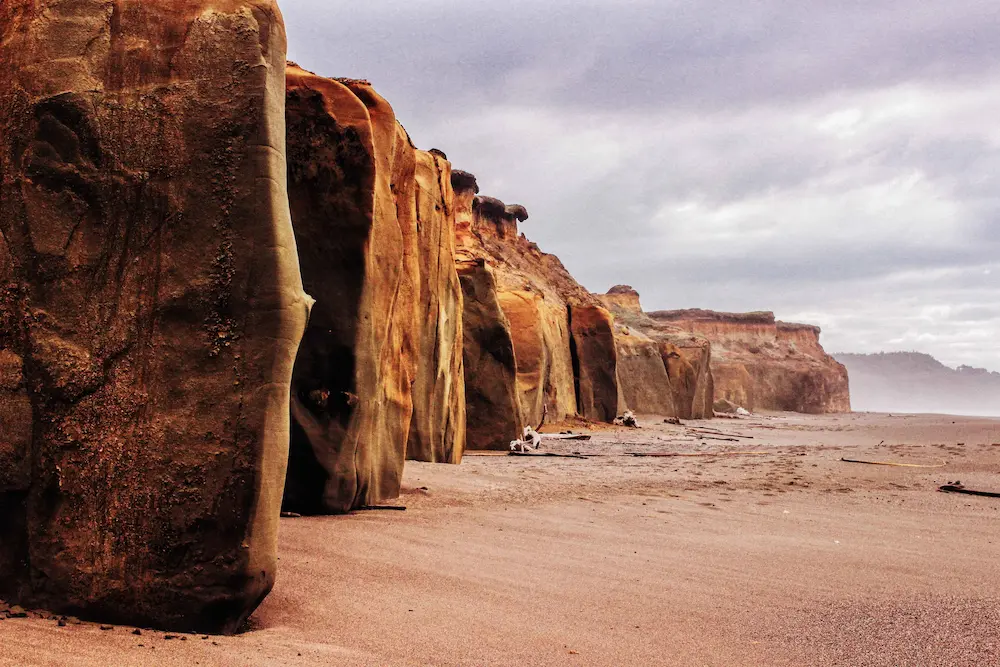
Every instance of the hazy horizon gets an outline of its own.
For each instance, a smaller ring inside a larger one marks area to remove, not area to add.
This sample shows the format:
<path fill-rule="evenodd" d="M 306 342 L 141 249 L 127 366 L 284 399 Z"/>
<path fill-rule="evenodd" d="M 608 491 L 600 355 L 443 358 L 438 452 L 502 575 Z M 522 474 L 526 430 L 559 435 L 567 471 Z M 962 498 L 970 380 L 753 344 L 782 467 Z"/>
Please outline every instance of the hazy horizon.
<path fill-rule="evenodd" d="M 978 372 L 974 370 L 958 370 L 942 364 L 928 355 L 910 352 L 868 355 L 835 353 L 834 357 L 846 366 L 849 374 L 852 406 L 853 410 L 889 413 L 912 413 L 994 417 L 1000 417 L 1000 374 Z"/>
<path fill-rule="evenodd" d="M 978 370 L 985 370 L 992 373 L 1000 373 L 1000 369 L 989 368 L 985 366 L 977 366 L 973 364 L 950 364 L 943 362 L 929 353 L 915 349 L 904 350 L 900 349 L 896 350 L 880 350 L 873 352 L 857 352 L 849 350 L 833 350 L 826 346 L 823 347 L 830 356 L 839 357 L 847 355 L 866 356 L 889 355 L 898 355 L 917 354 L 930 356 L 950 370 L 957 370 L 962 366 L 966 366 Z"/>
<path fill-rule="evenodd" d="M 527 206 L 532 217 L 521 229 L 547 252 L 557 254 L 581 283 L 597 293 L 624 282 L 638 289 L 648 310 L 696 307 L 730 311 L 771 310 L 781 319 L 820 324 L 826 349 L 859 352 L 917 348 L 947 363 L 1000 369 L 1000 224 L 1000 33 L 993 3 L 888 0 L 844 6 L 812 1 L 798 3 L 672 2 L 596 0 L 473 4 L 442 0 L 356 3 L 302 0 L 284 3 L 292 59 L 322 75 L 367 77 L 390 102 L 420 148 L 442 148 L 456 167 L 476 173 L 484 193 Z"/>

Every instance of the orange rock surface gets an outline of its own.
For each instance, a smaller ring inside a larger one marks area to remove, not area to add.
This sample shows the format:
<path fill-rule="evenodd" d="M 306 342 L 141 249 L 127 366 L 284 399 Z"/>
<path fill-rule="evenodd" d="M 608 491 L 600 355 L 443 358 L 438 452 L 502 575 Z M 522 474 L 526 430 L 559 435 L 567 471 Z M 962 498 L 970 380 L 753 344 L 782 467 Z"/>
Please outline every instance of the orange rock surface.
<path fill-rule="evenodd" d="M 416 374 L 413 389 L 414 412 L 406 452 L 408 459 L 430 462 L 460 463 L 465 446 L 466 430 L 466 406 L 463 359 L 462 291 L 455 265 L 455 208 L 450 163 L 444 158 L 431 152 L 417 151 L 415 176 L 420 278 L 420 293 L 417 316 L 419 334 Z"/>
<path fill-rule="evenodd" d="M 293 432 L 284 506 L 291 511 L 337 513 L 398 497 L 404 459 L 460 462 L 465 440 L 465 405 L 461 348 L 461 294 L 454 258 L 454 213 L 449 163 L 437 155 L 416 150 L 388 104 L 365 81 L 326 79 L 290 64 L 287 79 L 287 109 L 289 145 L 289 193 L 304 282 L 317 301 L 294 369 L 292 402 Z"/>
<path fill-rule="evenodd" d="M 491 308 L 470 303 L 467 289 L 465 311 L 475 315 L 464 324 L 503 332 L 513 349 L 515 370 L 514 386 L 519 404 L 519 427 L 506 433 L 506 442 L 519 436 L 521 426 L 538 424 L 545 410 L 551 423 L 577 415 L 609 421 L 618 415 L 617 354 L 611 341 L 611 318 L 600 306 L 600 301 L 574 280 L 557 257 L 542 252 L 519 232 L 519 224 L 529 218 L 524 206 L 507 205 L 498 200 L 473 194 L 479 190 L 473 176 L 459 171 L 453 181 L 456 193 L 458 254 L 462 261 L 489 265 L 495 298 L 504 317 L 490 322 L 482 318 Z M 476 386 L 478 379 L 466 370 L 467 392 L 490 393 L 490 388 Z M 469 448 L 478 446 L 470 431 Z M 603 321 L 593 308 L 605 312 Z M 579 312 L 575 326 L 573 312 Z M 470 406 L 470 430 L 473 423 Z"/>
<path fill-rule="evenodd" d="M 463 292 L 463 344 L 467 423 L 466 446 L 471 450 L 506 450 L 510 440 L 520 437 L 523 420 L 517 384 L 517 370 L 510 324 L 500 305 L 493 270 L 483 261 L 470 260 L 458 263 L 458 272 Z"/>
<path fill-rule="evenodd" d="M 622 360 L 619 365 L 619 380 L 624 402 L 632 411 L 674 416 L 684 419 L 704 419 L 713 417 L 714 383 L 710 366 L 712 347 L 707 339 L 688 331 L 654 320 L 642 311 L 639 294 L 629 286 L 619 285 L 600 297 L 616 318 L 615 340 Z"/>
<path fill-rule="evenodd" d="M 712 345 L 712 366 L 716 398 L 724 398 L 749 410 L 782 410 L 816 414 L 849 412 L 851 408 L 846 368 L 826 353 L 819 342 L 820 328 L 811 325 L 786 323 L 775 320 L 773 313 L 766 312 L 737 314 L 700 310 L 652 312 L 649 316 L 658 322 L 693 332 L 710 340 Z"/>
<path fill-rule="evenodd" d="M 278 517 L 288 451 L 288 380 L 309 307 L 300 279 L 285 186 L 284 78 L 285 34 L 278 8 L 269 0 L 102 1 L 6 0 L 0 8 L 0 328 L 0 592 L 37 606 L 164 628 L 234 632 L 270 590 L 276 573 Z"/>
<path fill-rule="evenodd" d="M 612 422 L 619 413 L 620 395 L 618 380 L 618 360 L 614 334 L 614 321 L 610 312 L 600 306 L 590 305 L 572 305 L 569 310 L 572 336 L 571 343 L 577 392 L 578 410 L 581 417 L 597 421 Z"/>

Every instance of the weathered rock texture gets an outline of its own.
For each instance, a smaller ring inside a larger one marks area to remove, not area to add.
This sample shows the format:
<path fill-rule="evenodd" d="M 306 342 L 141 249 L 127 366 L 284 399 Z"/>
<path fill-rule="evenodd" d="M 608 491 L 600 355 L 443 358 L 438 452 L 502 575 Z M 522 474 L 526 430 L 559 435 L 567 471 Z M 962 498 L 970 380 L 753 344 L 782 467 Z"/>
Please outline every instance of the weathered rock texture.
<path fill-rule="evenodd" d="M 648 315 L 658 322 L 696 333 L 710 340 L 712 347 L 711 369 L 714 377 L 716 398 L 724 398 L 749 410 L 781 410 L 808 413 L 828 413 L 849 412 L 851 408 L 846 368 L 826 353 L 819 342 L 820 328 L 811 325 L 783 323 L 775 320 L 773 313 L 763 312 L 737 314 L 698 310 L 652 312 Z"/>
<path fill-rule="evenodd" d="M 289 193 L 304 282 L 317 301 L 296 362 L 292 383 L 292 437 L 284 509 L 308 513 L 344 512 L 398 495 L 413 412 L 412 383 L 416 376 L 417 280 L 418 247 L 414 203 L 415 154 L 388 104 L 364 82 L 326 79 L 290 65 L 287 80 L 287 113 L 289 153 Z"/>
<path fill-rule="evenodd" d="M 478 196 L 474 176 L 457 171 L 453 179 L 456 198 L 459 266 L 489 266 L 493 291 L 478 292 L 476 298 L 498 301 L 503 318 L 484 319 L 485 314 L 494 312 L 487 303 L 470 303 L 470 290 L 465 290 L 466 340 L 476 337 L 469 327 L 485 329 L 478 337 L 491 337 L 500 330 L 513 349 L 514 387 L 519 405 L 518 426 L 496 437 L 494 446 L 505 445 L 519 434 L 522 425 L 537 423 L 545 410 L 551 422 L 579 414 L 589 418 L 611 421 L 617 413 L 618 390 L 616 378 L 617 356 L 611 341 L 612 331 L 610 315 L 600 307 L 600 301 L 577 283 L 556 257 L 546 254 L 518 233 L 518 224 L 528 219 L 528 211 L 521 205 L 507 205 L 493 198 Z M 495 388 L 475 386 L 478 379 L 466 369 L 467 392 L 490 393 Z M 470 399 L 470 447 L 480 447 L 472 436 L 473 419 Z"/>
<path fill-rule="evenodd" d="M 454 195 L 451 184 L 451 167 L 446 158 L 433 152 L 416 151 L 416 208 L 421 279 L 418 312 L 419 337 L 416 375 L 413 387 L 414 413 L 407 446 L 407 458 L 429 462 L 459 463 L 465 448 L 466 426 L 466 404 L 463 359 L 462 291 L 455 264 L 455 214 Z"/>
<path fill-rule="evenodd" d="M 285 37 L 279 12 L 271 0 L 98 1 L 7 0 L 0 5 L 0 518 L 0 592 L 33 605 L 166 628 L 227 632 L 235 630 L 269 591 L 275 577 L 277 527 L 288 445 L 288 390 L 292 364 L 307 314 L 289 218 L 285 184 L 284 79 Z"/>
<path fill-rule="evenodd" d="M 517 372 L 510 324 L 499 303 L 493 271 L 482 261 L 466 261 L 457 266 L 463 293 L 464 369 L 465 373 L 467 420 L 466 444 L 469 449 L 484 450 L 505 450 L 510 440 L 520 436 L 523 421 L 517 388 Z"/>
<path fill-rule="evenodd" d="M 661 353 L 659 344 L 637 328 L 618 326 L 615 331 L 615 342 L 618 359 L 618 380 L 622 398 L 626 407 L 636 413 L 675 416 L 675 410 L 671 385 Z"/>
<path fill-rule="evenodd" d="M 614 315 L 616 323 L 615 340 L 620 359 L 618 375 L 624 402 L 633 412 L 658 414 L 688 419 L 712 418 L 713 378 L 710 366 L 712 347 L 706 338 L 653 319 L 642 311 L 639 294 L 629 286 L 619 285 L 600 297 Z"/>
<path fill-rule="evenodd" d="M 292 384 L 292 441 L 284 507 L 303 513 L 338 513 L 397 497 L 405 459 L 459 463 L 465 439 L 465 403 L 462 358 L 462 294 L 455 266 L 454 200 L 449 163 L 440 155 L 416 150 L 388 104 L 364 81 L 324 78 L 290 64 L 286 83 L 289 154 L 289 194 L 304 283 L 317 302 L 296 363 Z"/>
<path fill-rule="evenodd" d="M 714 378 L 711 368 L 712 349 L 709 340 L 684 332 L 671 332 L 660 339 L 660 350 L 671 384 L 676 416 L 682 419 L 709 419 L 713 417 Z"/>
<path fill-rule="evenodd" d="M 604 308 L 592 305 L 573 305 L 569 308 L 572 337 L 570 342 L 571 346 L 577 397 L 578 411 L 582 417 L 596 421 L 612 422 L 618 414 L 619 407 L 618 360 L 614 334 L 614 321 L 612 315 Z"/>

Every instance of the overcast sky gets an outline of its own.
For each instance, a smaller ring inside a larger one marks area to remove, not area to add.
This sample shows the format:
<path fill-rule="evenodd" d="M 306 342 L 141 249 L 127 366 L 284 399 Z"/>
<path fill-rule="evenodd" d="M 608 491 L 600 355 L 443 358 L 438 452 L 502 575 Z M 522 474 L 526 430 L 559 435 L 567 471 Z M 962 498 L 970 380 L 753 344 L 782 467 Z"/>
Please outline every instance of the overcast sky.
<path fill-rule="evenodd" d="M 920 350 L 952 365 L 967 363 L 1000 371 L 1000 14 L 994 0 L 692 1 L 554 0 L 487 2 L 448 0 L 284 0 L 291 58 L 322 75 L 368 78 L 388 100 L 420 148 L 442 148 L 456 167 L 476 173 L 483 193 L 526 206 L 532 216 L 521 231 L 561 258 L 576 278 L 594 292 L 625 282 L 639 290 L 646 310 L 699 307 L 721 310 L 773 310 L 782 319 L 820 324 L 827 351 Z"/>

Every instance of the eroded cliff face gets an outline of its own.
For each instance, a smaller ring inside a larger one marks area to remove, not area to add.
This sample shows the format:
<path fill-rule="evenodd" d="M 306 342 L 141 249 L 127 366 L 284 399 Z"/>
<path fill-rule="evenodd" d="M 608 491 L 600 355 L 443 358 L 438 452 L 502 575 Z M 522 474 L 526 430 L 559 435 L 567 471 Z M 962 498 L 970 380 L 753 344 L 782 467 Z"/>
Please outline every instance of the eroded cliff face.
<path fill-rule="evenodd" d="M 712 345 L 712 372 L 714 377 L 716 398 L 724 398 L 750 410 L 781 410 L 808 413 L 834 413 L 851 411 L 847 370 L 824 351 L 819 341 L 820 330 L 816 326 L 778 322 L 772 313 L 765 312 L 736 314 L 699 310 L 653 312 L 648 315 L 655 321 L 696 333 L 710 340 Z"/>
<path fill-rule="evenodd" d="M 460 462 L 465 436 L 465 405 L 462 363 L 461 289 L 455 268 L 454 215 L 449 163 L 438 155 L 416 150 L 386 101 L 364 81 L 325 78 L 290 65 L 286 82 L 289 155 L 289 195 L 304 284 L 317 301 L 296 362 L 292 382 L 292 438 L 284 505 L 288 510 L 307 513 L 338 513 L 398 497 L 405 458 L 446 462 Z"/>
<path fill-rule="evenodd" d="M 543 294 L 531 289 L 505 291 L 501 289 L 498 294 L 499 303 L 510 325 L 511 336 L 516 356 L 517 384 L 523 417 L 533 425 L 537 425 L 545 408 L 558 420 L 577 413 L 577 407 L 567 307 L 564 303 L 545 298 Z"/>
<path fill-rule="evenodd" d="M 618 359 L 614 333 L 614 320 L 610 312 L 600 306 L 583 304 L 570 305 L 571 346 L 579 414 L 586 419 L 611 423 L 619 413 L 620 403 L 620 391 L 618 377 Z"/>
<path fill-rule="evenodd" d="M 466 340 L 477 337 L 470 327 L 480 328 L 478 338 L 500 336 L 512 347 L 514 368 L 513 387 L 519 408 L 517 429 L 507 431 L 503 446 L 519 435 L 522 425 L 539 423 L 545 410 L 551 423 L 579 414 L 588 418 L 610 421 L 617 415 L 618 391 L 616 375 L 617 355 L 611 340 L 612 330 L 610 315 L 600 307 L 600 302 L 573 279 L 558 259 L 545 253 L 519 233 L 518 225 L 529 218 L 524 206 L 508 205 L 496 199 L 480 196 L 473 175 L 458 171 L 452 181 L 456 195 L 458 250 L 461 266 L 489 266 L 493 289 L 485 298 L 498 302 L 503 318 L 484 319 L 485 313 L 496 312 L 486 303 L 473 303 L 466 289 Z M 477 386 L 478 377 L 470 372 L 467 353 L 466 388 L 469 395 L 491 393 L 495 388 Z M 471 399 L 469 447 L 481 447 L 482 437 L 474 438 Z M 499 436 L 492 446 L 501 446 Z M 500 379 L 493 373 L 491 383 Z"/>
<path fill-rule="evenodd" d="M 706 339 L 683 332 L 669 332 L 660 339 L 660 351 L 670 380 L 676 416 L 682 419 L 709 419 L 713 418 L 715 383 L 711 367 L 712 351 L 710 342 Z"/>
<path fill-rule="evenodd" d="M 524 422 L 518 391 L 516 362 L 510 324 L 500 305 L 494 273 L 483 259 L 459 262 L 458 271 L 463 292 L 463 344 L 467 421 L 466 445 L 471 450 L 506 450 L 510 440 L 519 436 Z"/>
<path fill-rule="evenodd" d="M 518 233 L 529 212 L 480 195 L 473 175 L 451 170 L 443 153 L 417 151 L 388 103 L 365 81 L 318 77 L 286 63 L 281 15 L 271 0 L 79 0 L 9 0 L 0 8 L 0 295 L 0 594 L 41 606 L 169 629 L 232 632 L 246 619 L 274 583 L 279 508 L 308 513 L 341 513 L 397 497 L 405 459 L 458 463 L 465 447 L 505 450 L 526 424 L 577 416 L 608 422 L 626 409 L 692 418 L 711 416 L 713 367 L 725 394 L 743 405 L 801 410 L 846 405 L 846 396 L 811 327 L 770 322 L 644 315 L 635 292 L 621 288 L 599 299 L 576 282 L 560 262 Z M 769 357 L 752 349 L 769 335 L 777 352 Z M 725 341 L 720 359 L 712 357 L 712 337 Z"/>
<path fill-rule="evenodd" d="M 618 380 L 622 398 L 628 409 L 641 414 L 676 416 L 670 380 L 657 342 L 637 328 L 617 326 L 615 330 L 615 342 L 618 359 Z"/>
<path fill-rule="evenodd" d="M 466 403 L 463 360 L 462 291 L 455 265 L 455 211 L 454 194 L 451 184 L 451 165 L 444 157 L 430 152 L 416 151 L 416 208 L 421 278 L 417 321 L 419 329 L 416 376 L 413 388 L 414 412 L 407 447 L 407 459 L 429 462 L 460 463 L 465 447 L 466 429 Z"/>
<path fill-rule="evenodd" d="M 629 286 L 619 285 L 600 297 L 615 316 L 615 342 L 620 359 L 618 377 L 624 403 L 634 412 L 673 416 L 684 419 L 704 419 L 713 417 L 713 379 L 711 367 L 712 347 L 706 338 L 653 319 L 642 311 L 639 294 Z"/>
<path fill-rule="evenodd" d="M 275 574 L 279 509 L 288 449 L 288 389 L 294 355 L 307 317 L 285 187 L 284 76 L 285 36 L 279 12 L 270 0 L 98 1 L 11 0 L 0 4 L 0 427 L 0 593 L 29 604 L 168 629 L 232 632 L 270 590 Z"/>

